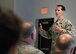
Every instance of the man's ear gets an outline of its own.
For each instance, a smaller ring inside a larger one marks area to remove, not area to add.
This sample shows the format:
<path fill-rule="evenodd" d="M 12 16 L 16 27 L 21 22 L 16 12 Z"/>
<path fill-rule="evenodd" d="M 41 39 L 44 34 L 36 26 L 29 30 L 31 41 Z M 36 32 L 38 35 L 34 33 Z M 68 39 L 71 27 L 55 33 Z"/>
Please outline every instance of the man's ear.
<path fill-rule="evenodd" d="M 31 37 L 33 41 L 34 38 L 34 33 L 32 31 Z"/>

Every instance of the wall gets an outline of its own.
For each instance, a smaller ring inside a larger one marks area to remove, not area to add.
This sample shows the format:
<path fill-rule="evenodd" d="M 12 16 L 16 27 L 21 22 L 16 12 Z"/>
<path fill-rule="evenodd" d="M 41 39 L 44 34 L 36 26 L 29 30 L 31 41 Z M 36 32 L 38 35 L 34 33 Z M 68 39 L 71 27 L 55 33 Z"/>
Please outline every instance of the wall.
<path fill-rule="evenodd" d="M 44 0 L 16 0 L 16 11 L 15 9 L 16 13 L 18 13 L 21 17 L 22 15 L 23 20 L 25 20 L 35 22 L 35 19 L 41 18 L 52 17 L 53 17 L 54 13 L 54 10 L 53 10 L 55 6 L 54 2 L 55 3 L 57 2 L 54 0 L 50 1 L 52 0 L 42 1 Z M 44 7 L 42 6 L 48 7 L 48 13 L 45 15 L 41 15 L 41 7 Z"/>
<path fill-rule="evenodd" d="M 14 0 L 0 0 L 0 6 L 3 6 L 12 10 L 14 10 Z"/>
<path fill-rule="evenodd" d="M 15 5 L 16 9 L 15 11 L 20 17 L 21 15 L 21 18 L 25 21 L 32 21 L 33 22 L 35 18 L 34 15 L 35 10 L 34 12 L 35 8 L 35 3 L 31 0 L 16 0 L 16 7 Z"/>

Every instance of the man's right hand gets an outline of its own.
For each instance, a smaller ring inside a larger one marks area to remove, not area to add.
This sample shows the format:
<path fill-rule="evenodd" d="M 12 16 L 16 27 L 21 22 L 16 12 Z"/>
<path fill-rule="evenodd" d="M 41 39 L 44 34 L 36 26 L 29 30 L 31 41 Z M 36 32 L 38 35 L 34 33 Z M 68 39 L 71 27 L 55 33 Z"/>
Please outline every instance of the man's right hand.
<path fill-rule="evenodd" d="M 43 28 L 41 23 L 40 22 L 39 31 L 43 31 Z"/>

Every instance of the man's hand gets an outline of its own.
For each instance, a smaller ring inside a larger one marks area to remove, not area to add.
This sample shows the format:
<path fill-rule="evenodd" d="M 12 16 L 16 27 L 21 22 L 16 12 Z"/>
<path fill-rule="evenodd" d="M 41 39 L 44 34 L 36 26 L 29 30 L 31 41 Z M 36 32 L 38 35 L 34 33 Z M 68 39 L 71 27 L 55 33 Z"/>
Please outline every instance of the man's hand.
<path fill-rule="evenodd" d="M 40 24 L 39 31 L 42 31 L 43 29 L 41 22 Z"/>
<path fill-rule="evenodd" d="M 57 32 L 61 32 L 62 31 L 62 27 L 58 26 L 57 25 L 55 31 Z"/>
<path fill-rule="evenodd" d="M 54 31 L 57 32 L 61 32 L 63 30 L 61 26 L 61 24 L 59 24 L 55 26 Z"/>

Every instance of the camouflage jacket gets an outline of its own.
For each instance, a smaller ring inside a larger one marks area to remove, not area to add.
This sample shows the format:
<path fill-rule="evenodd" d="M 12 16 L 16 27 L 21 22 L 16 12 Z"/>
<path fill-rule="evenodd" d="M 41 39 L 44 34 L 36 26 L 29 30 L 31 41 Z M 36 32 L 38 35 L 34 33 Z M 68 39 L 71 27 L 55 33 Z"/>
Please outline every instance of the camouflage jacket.
<path fill-rule="evenodd" d="M 19 41 L 21 42 L 17 43 L 16 48 L 15 46 L 14 52 L 10 52 L 9 54 L 45 54 L 43 52 L 36 48 L 31 45 L 29 45 L 24 42 Z"/>
<path fill-rule="evenodd" d="M 56 23 L 55 21 L 52 27 L 50 27 L 51 28 L 47 31 L 43 30 L 44 31 L 40 31 L 40 35 L 44 37 L 44 38 L 51 39 L 51 38 L 54 39 L 62 33 L 68 33 L 72 35 L 72 36 L 76 36 L 75 35 L 76 32 L 74 27 L 72 23 L 67 19 L 63 18 L 60 22 L 61 26 L 63 30 L 62 32 L 56 32 L 52 31 L 52 28 L 55 24 L 56 27 L 58 20 L 56 20 Z"/>

